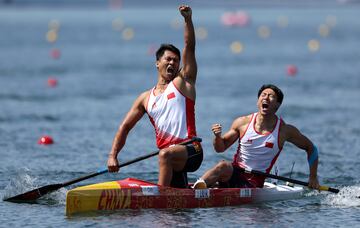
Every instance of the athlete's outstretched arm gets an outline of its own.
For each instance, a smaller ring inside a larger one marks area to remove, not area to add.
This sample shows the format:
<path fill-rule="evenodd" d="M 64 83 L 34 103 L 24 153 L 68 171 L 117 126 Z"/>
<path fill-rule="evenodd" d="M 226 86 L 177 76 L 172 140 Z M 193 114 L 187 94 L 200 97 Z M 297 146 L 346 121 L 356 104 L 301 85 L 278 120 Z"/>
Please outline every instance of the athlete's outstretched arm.
<path fill-rule="evenodd" d="M 182 55 L 183 62 L 183 66 L 182 71 L 180 75 L 186 79 L 189 83 L 194 84 L 195 84 L 196 80 L 197 72 L 197 66 L 195 54 L 195 43 L 196 45 L 195 33 L 193 24 L 192 19 L 192 10 L 189 6 L 183 5 L 179 7 L 179 10 L 181 14 L 184 18 L 185 23 L 184 24 L 184 47 Z"/>

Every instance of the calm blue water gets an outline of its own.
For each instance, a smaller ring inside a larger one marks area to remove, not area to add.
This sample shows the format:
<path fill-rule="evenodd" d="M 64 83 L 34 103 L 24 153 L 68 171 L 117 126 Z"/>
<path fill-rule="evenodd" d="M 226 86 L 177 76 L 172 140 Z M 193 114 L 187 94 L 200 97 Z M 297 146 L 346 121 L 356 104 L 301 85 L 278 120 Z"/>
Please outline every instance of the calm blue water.
<path fill-rule="evenodd" d="M 100 213 L 69 218 L 64 215 L 66 189 L 56 192 L 37 204 L 17 204 L 0 201 L 0 225 L 6 227 L 12 226 L 55 227 L 65 226 L 82 227 L 93 227 L 117 225 L 133 227 L 204 226 L 223 226 L 228 227 L 251 226 L 258 227 L 359 226 L 360 199 L 354 197 L 360 195 L 359 167 L 360 145 L 360 102 L 360 22 L 358 18 L 359 6 L 337 6 L 324 8 L 243 8 L 251 17 L 251 24 L 244 28 L 223 26 L 220 19 L 224 12 L 241 8 L 208 8 L 199 6 L 193 9 L 195 27 L 205 29 L 207 33 L 206 39 L 197 39 L 197 57 L 199 69 L 197 89 L 198 93 L 196 112 L 198 135 L 203 138 L 205 153 L 204 163 L 198 171 L 189 175 L 192 182 L 221 159 L 232 159 L 235 147 L 222 154 L 216 154 L 212 149 L 210 125 L 219 121 L 227 130 L 235 117 L 256 111 L 256 92 L 263 83 L 275 83 L 285 92 L 285 99 L 279 113 L 286 122 L 293 124 L 316 143 L 320 150 L 319 179 L 322 184 L 342 189 L 342 195 L 311 193 L 299 200 L 233 207 L 201 209 L 120 211 L 115 213 Z M 176 26 L 181 19 L 176 8 L 167 7 L 146 9 L 135 7 L 121 10 L 68 8 L 53 9 L 45 8 L 21 8 L 1 7 L 0 15 L 0 196 L 16 195 L 26 190 L 52 183 L 61 183 L 95 171 L 105 166 L 114 135 L 120 122 L 139 93 L 152 87 L 156 82 L 156 74 L 152 49 L 163 42 L 170 42 L 182 48 L 182 26 Z M 145 116 L 130 134 L 121 155 L 122 162 L 155 151 L 153 128 Z M 106 174 L 85 181 L 71 187 L 104 181 L 132 177 L 153 181 L 157 181 L 157 161 L 155 157 L 126 167 L 118 174 Z M 305 153 L 287 143 L 277 164 L 280 174 L 288 176 L 294 161 L 293 177 L 306 182 L 308 171 Z M 50 20 L 57 20 L 60 24 L 57 42 L 47 43 L 46 34 Z M 37 145 L 37 141 L 43 135 L 51 135 L 56 143 L 50 146 Z M 230 44 L 235 41 L 243 43 L 243 51 L 239 54 L 231 53 Z M 298 74 L 294 77 L 287 76 L 285 67 L 290 64 L 298 66 Z M 320 50 L 313 52 L 309 51 L 307 42 L 312 39 L 319 40 Z M 263 25 L 270 29 L 271 34 L 267 39 L 259 37 L 258 28 Z M 327 37 L 320 36 L 317 28 L 322 24 L 328 24 L 330 31 Z M 135 33 L 132 39 L 126 41 L 121 33 L 129 27 Z M 56 60 L 51 58 L 48 52 L 57 47 L 61 52 L 61 58 Z M 120 19 L 124 27 L 119 31 L 113 30 L 112 23 L 115 19 Z M 52 88 L 46 84 L 49 77 L 58 79 L 58 87 Z M 288 27 L 280 27 L 277 22 L 280 16 L 288 19 Z"/>

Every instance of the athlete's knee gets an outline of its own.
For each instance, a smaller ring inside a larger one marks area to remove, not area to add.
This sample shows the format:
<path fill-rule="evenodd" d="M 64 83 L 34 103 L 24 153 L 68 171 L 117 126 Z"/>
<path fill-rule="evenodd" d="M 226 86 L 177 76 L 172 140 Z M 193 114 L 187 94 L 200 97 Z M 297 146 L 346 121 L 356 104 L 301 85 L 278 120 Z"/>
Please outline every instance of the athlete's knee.
<path fill-rule="evenodd" d="M 229 172 L 227 171 L 231 170 L 231 164 L 228 162 L 224 160 L 220 161 L 215 167 L 216 171 L 223 173 L 224 172 Z"/>
<path fill-rule="evenodd" d="M 232 174 L 233 170 L 232 165 L 230 162 L 227 162 L 223 160 L 224 161 L 220 161 L 216 166 L 216 170 L 218 177 L 218 181 L 223 182 L 227 182 L 230 178 Z"/>
<path fill-rule="evenodd" d="M 171 160 L 172 158 L 172 154 L 171 150 L 170 150 L 168 148 L 160 150 L 158 157 L 159 157 L 159 161 L 162 162 L 166 162 Z"/>

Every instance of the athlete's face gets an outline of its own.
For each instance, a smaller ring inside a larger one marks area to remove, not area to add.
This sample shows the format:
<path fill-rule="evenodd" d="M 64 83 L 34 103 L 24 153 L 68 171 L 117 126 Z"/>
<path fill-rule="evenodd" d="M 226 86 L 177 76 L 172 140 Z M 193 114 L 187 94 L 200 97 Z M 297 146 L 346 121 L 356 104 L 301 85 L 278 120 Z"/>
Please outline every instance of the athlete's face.
<path fill-rule="evenodd" d="M 275 114 L 280 105 L 280 104 L 277 100 L 277 96 L 275 92 L 272 89 L 268 88 L 261 92 L 260 96 L 259 96 L 257 104 L 259 112 L 264 115 L 269 114 Z"/>
<path fill-rule="evenodd" d="M 171 80 L 176 77 L 177 74 L 179 70 L 180 61 L 178 56 L 173 52 L 168 50 L 166 50 L 161 58 L 157 61 L 156 62 L 156 66 L 160 75 L 166 79 L 167 80 Z"/>

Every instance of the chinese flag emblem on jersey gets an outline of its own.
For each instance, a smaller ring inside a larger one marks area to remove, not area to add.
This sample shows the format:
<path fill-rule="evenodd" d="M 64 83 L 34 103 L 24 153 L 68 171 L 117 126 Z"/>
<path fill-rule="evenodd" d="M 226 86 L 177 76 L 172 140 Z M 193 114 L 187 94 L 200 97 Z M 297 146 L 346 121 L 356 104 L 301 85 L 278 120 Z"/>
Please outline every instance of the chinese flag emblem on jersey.
<path fill-rule="evenodd" d="M 266 142 L 265 145 L 266 146 L 264 147 L 273 148 L 274 144 L 270 142 Z"/>
<path fill-rule="evenodd" d="M 173 99 L 171 98 L 175 98 L 175 94 L 173 91 L 171 94 L 170 92 L 167 96 L 168 100 Z"/>

